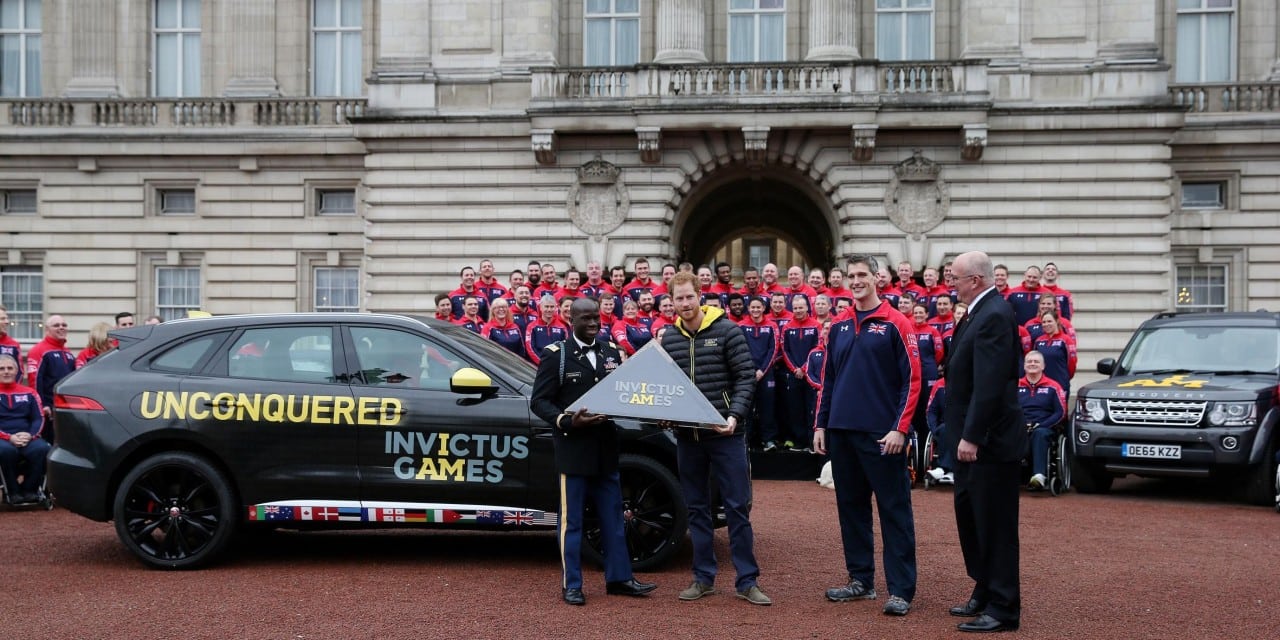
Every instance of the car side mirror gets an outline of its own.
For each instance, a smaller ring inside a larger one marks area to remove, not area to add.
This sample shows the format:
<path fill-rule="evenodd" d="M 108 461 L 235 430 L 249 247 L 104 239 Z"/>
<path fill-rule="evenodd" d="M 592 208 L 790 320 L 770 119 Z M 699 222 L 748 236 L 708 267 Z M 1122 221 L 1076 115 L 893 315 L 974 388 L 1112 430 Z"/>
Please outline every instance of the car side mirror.
<path fill-rule="evenodd" d="M 1114 358 L 1104 358 L 1106 359 L 1099 360 L 1097 364 L 1097 371 L 1102 374 L 1107 375 L 1111 375 L 1115 369 L 1116 361 Z"/>
<path fill-rule="evenodd" d="M 487 374 L 477 369 L 469 367 L 464 367 L 453 373 L 450 379 L 450 390 L 457 394 L 480 394 L 485 398 L 496 394 L 498 388 Z"/>

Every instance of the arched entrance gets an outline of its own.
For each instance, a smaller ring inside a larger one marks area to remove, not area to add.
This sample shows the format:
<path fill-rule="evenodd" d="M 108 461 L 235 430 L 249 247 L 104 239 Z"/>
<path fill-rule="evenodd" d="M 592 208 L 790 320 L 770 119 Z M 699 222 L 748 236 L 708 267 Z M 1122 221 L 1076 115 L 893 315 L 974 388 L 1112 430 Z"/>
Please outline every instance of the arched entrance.
<path fill-rule="evenodd" d="M 834 256 L 838 229 L 828 201 L 808 178 L 800 175 L 790 168 L 775 165 L 753 170 L 725 167 L 699 182 L 685 200 L 676 215 L 673 242 L 678 258 L 697 264 L 711 264 L 723 260 L 734 266 L 735 274 L 748 265 L 760 267 L 769 261 L 777 264 L 782 272 L 790 265 L 830 267 Z"/>

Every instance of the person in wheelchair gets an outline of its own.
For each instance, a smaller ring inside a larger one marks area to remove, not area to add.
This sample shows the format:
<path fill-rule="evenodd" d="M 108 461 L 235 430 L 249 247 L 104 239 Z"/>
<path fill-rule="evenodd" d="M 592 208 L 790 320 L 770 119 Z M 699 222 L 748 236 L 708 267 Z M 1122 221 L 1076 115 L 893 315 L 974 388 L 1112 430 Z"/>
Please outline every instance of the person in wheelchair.
<path fill-rule="evenodd" d="M 6 499 L 10 504 L 36 503 L 42 500 L 41 489 L 43 485 L 47 455 L 51 447 L 40 435 L 44 422 L 39 397 L 34 389 L 18 383 L 19 363 L 10 355 L 0 355 L 0 472 L 2 472 Z M 26 463 L 22 483 L 18 482 L 19 464 L 24 459 Z"/>
<path fill-rule="evenodd" d="M 954 468 L 956 451 L 940 445 L 944 440 L 945 429 L 944 412 L 946 399 L 945 382 L 945 365 L 939 365 L 938 370 L 938 378 L 931 389 L 926 414 L 927 423 L 937 456 L 936 465 L 929 459 L 924 460 L 925 471 L 937 484 L 954 484 L 953 468 Z M 926 458 L 931 454 L 926 452 Z"/>
<path fill-rule="evenodd" d="M 1024 355 L 1025 376 L 1019 381 L 1018 398 L 1027 424 L 1032 470 L 1032 475 L 1029 482 L 1029 489 L 1039 491 L 1047 486 L 1048 459 L 1051 442 L 1057 435 L 1057 429 L 1065 414 L 1066 395 L 1061 385 L 1044 375 L 1045 358 L 1039 351 L 1033 350 Z"/>

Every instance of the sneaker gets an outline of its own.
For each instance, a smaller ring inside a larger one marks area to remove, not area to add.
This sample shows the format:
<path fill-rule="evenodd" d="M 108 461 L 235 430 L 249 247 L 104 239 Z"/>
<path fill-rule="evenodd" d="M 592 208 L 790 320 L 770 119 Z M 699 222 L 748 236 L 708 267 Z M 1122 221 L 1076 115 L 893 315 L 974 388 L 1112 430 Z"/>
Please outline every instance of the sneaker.
<path fill-rule="evenodd" d="M 954 476 L 952 472 L 946 472 L 938 481 L 939 484 L 954 485 Z"/>
<path fill-rule="evenodd" d="M 678 596 L 680 600 L 689 601 L 700 599 L 701 597 L 714 594 L 715 590 L 713 586 L 694 581 L 689 587 L 681 591 Z"/>
<path fill-rule="evenodd" d="M 910 611 L 910 603 L 899 596 L 893 595 L 888 600 L 883 608 L 884 615 L 904 616 Z"/>
<path fill-rule="evenodd" d="M 940 467 L 934 467 L 926 471 L 930 478 L 936 482 L 940 482 L 946 474 L 945 470 Z"/>
<path fill-rule="evenodd" d="M 1030 479 L 1029 486 L 1031 490 L 1040 491 L 1046 486 L 1046 477 L 1042 474 L 1034 474 Z"/>
<path fill-rule="evenodd" d="M 794 441 L 790 440 L 786 440 L 783 444 L 783 448 L 784 447 L 789 450 L 794 451 L 796 450 Z"/>
<path fill-rule="evenodd" d="M 849 583 L 843 586 L 831 588 L 826 591 L 826 596 L 830 601 L 837 602 L 842 602 L 856 600 L 874 600 L 877 596 L 876 592 L 874 588 L 869 588 L 858 580 L 852 579 Z"/>
<path fill-rule="evenodd" d="M 776 451 L 778 448 L 777 442 L 769 441 L 764 444 L 763 451 L 767 452 L 771 452 Z"/>
<path fill-rule="evenodd" d="M 738 591 L 737 597 L 745 600 L 754 605 L 768 606 L 772 604 L 772 600 L 757 586 L 752 586 L 747 591 Z"/>

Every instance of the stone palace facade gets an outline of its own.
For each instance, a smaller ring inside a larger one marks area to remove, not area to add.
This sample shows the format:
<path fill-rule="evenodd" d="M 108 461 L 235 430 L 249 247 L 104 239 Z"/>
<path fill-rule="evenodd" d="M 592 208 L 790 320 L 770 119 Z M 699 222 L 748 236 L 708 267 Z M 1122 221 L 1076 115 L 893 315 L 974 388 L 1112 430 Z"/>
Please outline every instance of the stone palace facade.
<path fill-rule="evenodd" d="M 533 257 L 561 266 L 677 259 L 826 266 L 855 251 L 934 266 L 964 250 L 982 248 L 1010 267 L 1015 285 L 1026 265 L 1055 260 L 1077 302 L 1083 373 L 1097 356 L 1114 355 L 1140 320 L 1165 309 L 1280 309 L 1280 23 L 1275 2 L 1226 0 L 0 0 L 0 225 L 0 293 L 21 340 L 39 339 L 41 316 L 57 312 L 68 316 L 77 348 L 90 324 L 125 309 L 176 317 L 195 307 L 217 314 L 332 309 L 425 313 L 435 293 L 455 288 L 459 268 L 491 257 L 501 278 Z"/>

